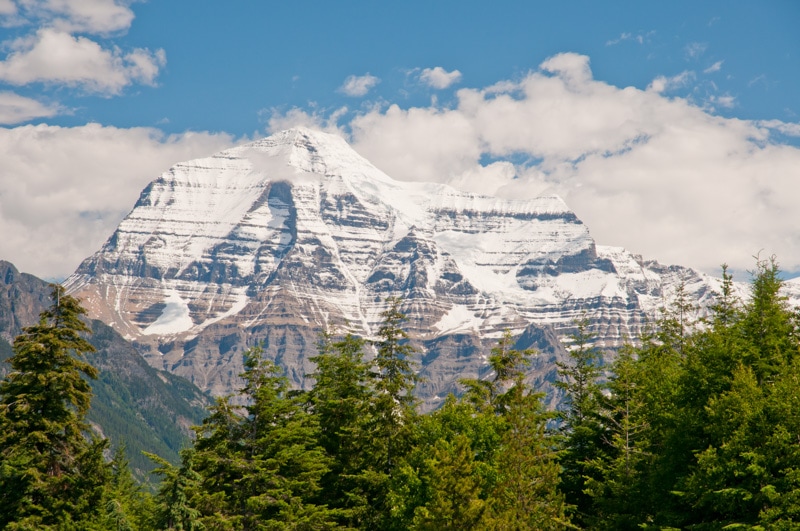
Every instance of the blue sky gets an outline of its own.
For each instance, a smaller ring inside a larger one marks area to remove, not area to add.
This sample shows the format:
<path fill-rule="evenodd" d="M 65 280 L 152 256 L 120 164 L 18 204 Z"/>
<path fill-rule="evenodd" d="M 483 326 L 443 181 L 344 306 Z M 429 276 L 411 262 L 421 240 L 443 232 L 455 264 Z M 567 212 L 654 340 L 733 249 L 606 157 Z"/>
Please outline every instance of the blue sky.
<path fill-rule="evenodd" d="M 345 136 L 357 150 L 394 178 L 439 180 L 464 189 L 513 197 L 558 192 L 586 223 L 599 243 L 626 247 L 647 257 L 713 271 L 724 260 L 740 271 L 752 266 L 754 253 L 776 254 L 786 270 L 800 273 L 800 214 L 794 212 L 800 193 L 800 5 L 797 1 L 551 2 L 256 2 L 77 0 L 0 0 L 0 230 L 9 235 L 0 245 L 0 256 L 35 274 L 52 277 L 66 276 L 107 238 L 146 184 L 176 161 L 197 157 L 297 124 L 312 125 Z"/>

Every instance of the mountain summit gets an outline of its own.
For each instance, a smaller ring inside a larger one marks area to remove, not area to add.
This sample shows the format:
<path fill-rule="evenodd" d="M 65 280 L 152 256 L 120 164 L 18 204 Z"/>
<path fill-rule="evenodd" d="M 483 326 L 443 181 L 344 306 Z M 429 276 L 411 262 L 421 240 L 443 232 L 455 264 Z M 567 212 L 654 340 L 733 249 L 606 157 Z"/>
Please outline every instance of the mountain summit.
<path fill-rule="evenodd" d="M 260 342 L 297 385 L 302 386 L 321 331 L 350 332 L 370 338 L 377 329 L 387 296 L 402 297 L 412 337 L 423 346 L 421 395 L 431 404 L 453 389 L 458 378 L 479 376 L 486 371 L 485 354 L 505 328 L 545 352 L 533 377 L 545 379 L 554 359 L 563 354 L 559 335 L 571 329 L 576 318 L 586 315 L 601 346 L 612 347 L 639 333 L 641 325 L 679 282 L 699 301 L 710 295 L 711 281 L 693 270 L 646 262 L 622 249 L 596 245 L 587 228 L 558 196 L 543 196 L 529 201 L 513 201 L 461 192 L 442 184 L 397 182 L 364 159 L 339 137 L 299 127 L 207 157 L 175 165 L 146 187 L 132 211 L 100 250 L 85 261 L 67 281 L 67 289 L 81 297 L 93 317 L 104 320 L 134 342 L 150 364 L 179 374 L 218 395 L 237 388 L 243 350 Z"/>

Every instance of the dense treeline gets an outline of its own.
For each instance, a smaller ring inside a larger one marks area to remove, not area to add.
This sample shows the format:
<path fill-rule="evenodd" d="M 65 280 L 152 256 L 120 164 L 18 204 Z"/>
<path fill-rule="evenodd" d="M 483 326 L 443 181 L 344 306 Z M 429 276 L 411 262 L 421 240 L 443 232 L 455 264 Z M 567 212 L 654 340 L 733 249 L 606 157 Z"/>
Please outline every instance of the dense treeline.
<path fill-rule="evenodd" d="M 567 360 L 559 365 L 557 386 L 566 396 L 561 411 L 545 412 L 541 395 L 524 383 L 525 366 L 533 352 L 515 350 L 509 333 L 501 338 L 488 359 L 494 374 L 489 380 L 462 380 L 463 393 L 430 414 L 418 415 L 413 392 L 417 377 L 397 300 L 391 298 L 376 342 L 352 336 L 322 338 L 316 361 L 315 386 L 308 392 L 292 390 L 279 370 L 257 347 L 246 354 L 243 396 L 219 398 L 177 466 L 155 456 L 161 481 L 156 495 L 145 494 L 131 478 L 124 452 L 103 460 L 106 441 L 90 436 L 84 418 L 90 393 L 79 373 L 92 377 L 93 369 L 80 358 L 87 350 L 78 302 L 57 292 L 60 302 L 15 341 L 12 371 L 0 386 L 0 528 L 240 530 L 248 529 L 514 530 L 531 529 L 800 529 L 800 433 L 800 317 L 780 295 L 781 282 L 775 261 L 758 261 L 748 301 L 736 300 L 731 278 L 723 268 L 722 292 L 708 315 L 701 319 L 682 291 L 646 334 L 604 366 L 585 322 L 578 322 Z"/>

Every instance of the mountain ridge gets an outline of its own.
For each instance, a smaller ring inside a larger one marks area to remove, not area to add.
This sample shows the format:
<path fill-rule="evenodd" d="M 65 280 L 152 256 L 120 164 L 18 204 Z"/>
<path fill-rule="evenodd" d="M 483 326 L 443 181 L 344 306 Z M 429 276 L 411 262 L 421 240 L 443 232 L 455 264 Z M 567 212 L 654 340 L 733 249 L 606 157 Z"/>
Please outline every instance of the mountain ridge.
<path fill-rule="evenodd" d="M 434 360 L 421 356 L 421 375 L 434 382 L 420 392 L 429 405 L 456 388 L 457 378 L 486 375 L 485 353 L 506 328 L 519 338 L 526 333 L 551 338 L 556 356 L 564 356 L 561 339 L 573 329 L 575 319 L 586 316 L 600 348 L 614 349 L 636 335 L 679 285 L 701 305 L 710 303 L 718 281 L 692 269 L 649 262 L 621 248 L 597 245 L 586 227 L 560 197 L 549 195 L 526 201 L 512 201 L 458 191 L 443 184 L 397 182 L 355 152 L 341 137 L 299 127 L 204 158 L 177 164 L 147 186 L 133 209 L 108 241 L 65 282 L 70 291 L 81 296 L 93 316 L 104 320 L 132 341 L 151 365 L 182 375 L 213 394 L 225 394 L 238 388 L 242 350 L 262 342 L 268 355 L 283 365 L 294 385 L 305 387 L 320 330 L 350 332 L 369 338 L 375 334 L 387 297 L 402 297 L 411 337 L 420 346 L 443 343 L 471 345 L 463 350 L 454 347 Z M 551 369 L 542 366 L 529 376 L 538 380 Z"/>

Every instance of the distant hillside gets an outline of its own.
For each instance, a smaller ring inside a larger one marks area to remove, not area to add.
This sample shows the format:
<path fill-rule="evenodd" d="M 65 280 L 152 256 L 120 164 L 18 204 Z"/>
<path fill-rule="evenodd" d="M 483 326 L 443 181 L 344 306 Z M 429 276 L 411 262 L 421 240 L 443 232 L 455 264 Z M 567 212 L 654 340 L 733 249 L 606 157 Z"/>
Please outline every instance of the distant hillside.
<path fill-rule="evenodd" d="M 110 439 L 113 448 L 124 442 L 133 469 L 139 478 L 146 479 L 153 464 L 141 454 L 143 450 L 157 454 L 173 462 L 178 462 L 178 451 L 189 443 L 190 426 L 199 424 L 204 416 L 208 398 L 187 380 L 150 367 L 131 345 L 110 327 L 97 320 L 90 322 L 94 334 L 88 339 L 98 351 L 87 358 L 100 372 L 99 378 L 91 383 L 95 395 L 87 419 L 101 433 Z M 41 311 L 50 305 L 48 283 L 29 274 L 21 273 L 9 262 L 0 261 L 0 362 L 11 357 L 13 339 L 27 326 L 35 324 Z M 0 363 L 0 376 L 5 376 L 9 369 L 7 363 Z"/>

